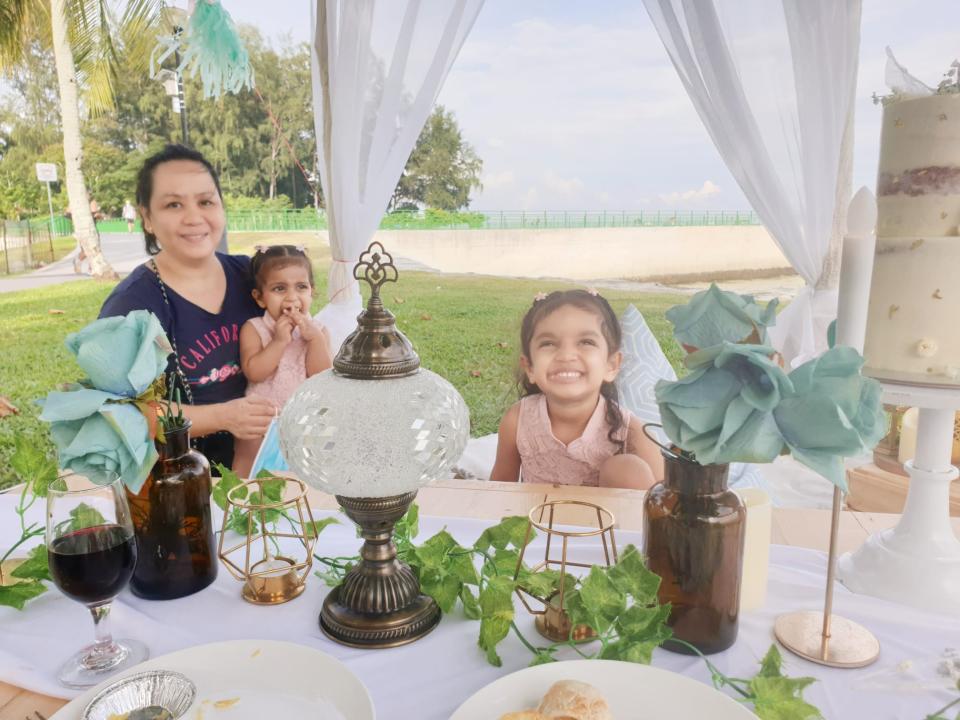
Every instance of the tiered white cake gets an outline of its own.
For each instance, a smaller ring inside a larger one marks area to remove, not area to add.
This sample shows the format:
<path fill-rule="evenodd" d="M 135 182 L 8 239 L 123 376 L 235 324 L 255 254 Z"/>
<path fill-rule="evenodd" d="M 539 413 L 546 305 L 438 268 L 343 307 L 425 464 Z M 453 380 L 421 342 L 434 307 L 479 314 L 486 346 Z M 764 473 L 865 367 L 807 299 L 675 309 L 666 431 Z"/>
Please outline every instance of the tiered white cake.
<path fill-rule="evenodd" d="M 953 93 L 889 100 L 884 108 L 877 190 L 878 209 L 877 244 L 871 287 L 864 355 L 866 360 L 865 373 L 876 378 L 898 382 L 940 385 L 960 385 L 960 159 L 960 94 Z"/>

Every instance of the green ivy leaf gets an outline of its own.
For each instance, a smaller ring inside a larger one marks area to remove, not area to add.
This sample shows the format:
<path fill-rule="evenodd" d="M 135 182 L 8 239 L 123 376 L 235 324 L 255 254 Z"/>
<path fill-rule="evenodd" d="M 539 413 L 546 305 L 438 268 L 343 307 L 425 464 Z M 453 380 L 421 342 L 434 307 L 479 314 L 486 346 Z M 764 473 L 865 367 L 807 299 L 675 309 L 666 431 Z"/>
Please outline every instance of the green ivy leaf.
<path fill-rule="evenodd" d="M 477 598 L 470 589 L 462 584 L 460 591 L 460 598 L 463 605 L 464 613 L 467 618 L 473 620 L 479 620 L 481 617 L 481 611 Z"/>
<path fill-rule="evenodd" d="M 508 634 L 514 615 L 513 595 L 514 585 L 512 579 L 506 577 L 498 576 L 491 579 L 479 594 L 479 602 L 481 613 L 481 623 L 478 644 L 485 651 L 488 662 L 493 665 L 498 667 L 502 665 L 502 661 L 496 652 L 496 647 Z"/>
<path fill-rule="evenodd" d="M 49 486 L 57 477 L 57 464 L 55 460 L 47 456 L 40 444 L 30 441 L 23 437 L 15 437 L 15 450 L 9 461 L 12 468 L 22 481 L 27 484 L 32 492 L 39 497 L 45 497 Z"/>
<path fill-rule="evenodd" d="M 505 576 L 512 579 L 516 571 L 519 558 L 519 551 L 511 549 L 502 549 L 495 551 L 491 558 L 492 562 L 485 562 L 482 567 L 482 576 L 487 577 Z"/>
<path fill-rule="evenodd" d="M 550 647 L 548 648 L 539 648 L 535 651 L 533 659 L 529 665 L 530 667 L 556 662 L 558 661 L 553 656 L 553 654 L 556 650 L 556 648 Z"/>
<path fill-rule="evenodd" d="M 761 720 L 808 720 L 821 719 L 822 715 L 816 707 L 803 700 L 801 696 L 802 690 L 815 681 L 814 678 L 806 677 L 798 678 L 757 676 L 750 680 L 748 687 L 751 694 L 755 712 Z"/>
<path fill-rule="evenodd" d="M 622 638 L 606 645 L 599 655 L 600 659 L 616 660 L 646 664 L 651 662 L 653 650 L 660 644 L 655 640 L 644 640 L 640 641 L 626 638 Z"/>
<path fill-rule="evenodd" d="M 52 580 L 49 571 L 47 549 L 45 545 L 41 544 L 34 548 L 28 553 L 27 560 L 20 565 L 11 572 L 11 576 L 22 579 L 45 580 Z"/>
<path fill-rule="evenodd" d="M 240 535 L 247 535 L 248 531 L 248 513 L 242 511 L 238 508 L 232 506 L 226 526 L 226 530 L 231 530 Z M 255 522 L 253 526 L 253 531 L 256 532 L 257 526 Z"/>
<path fill-rule="evenodd" d="M 776 645 L 772 644 L 761 662 L 761 668 L 757 677 L 782 677 L 781 667 L 782 665 L 782 657 Z"/>
<path fill-rule="evenodd" d="M 451 613 L 464 585 L 455 576 L 436 570 L 423 570 L 420 580 L 421 591 L 433 598 L 444 613 Z"/>
<path fill-rule="evenodd" d="M 445 570 L 448 563 L 448 556 L 451 550 L 458 547 L 454 538 L 446 530 L 442 530 L 415 549 L 415 554 L 418 566 L 422 569 L 439 570 Z"/>
<path fill-rule="evenodd" d="M 619 635 L 623 637 L 628 637 L 640 640 L 646 640 L 658 634 L 659 628 L 666 628 L 666 622 L 670 613 L 670 604 L 647 607 L 634 604 L 618 617 L 615 624 Z"/>
<path fill-rule="evenodd" d="M 69 531 L 75 531 L 98 526 L 108 524 L 106 518 L 96 509 L 84 503 L 81 503 L 69 513 L 70 520 Z"/>
<path fill-rule="evenodd" d="M 211 497 L 220 509 L 226 511 L 228 503 L 227 500 L 227 495 L 233 488 L 243 484 L 243 482 L 235 472 L 221 464 L 216 464 L 217 469 L 220 474 L 220 479 L 212 490 Z M 246 489 L 239 491 L 236 495 L 239 500 L 247 496 L 247 490 Z"/>
<path fill-rule="evenodd" d="M 316 521 L 305 523 L 304 528 L 305 533 L 308 539 L 317 538 L 322 531 L 327 527 L 334 524 L 340 524 L 339 520 L 333 516 Z"/>
<path fill-rule="evenodd" d="M 28 601 L 46 592 L 47 588 L 38 580 L 27 580 L 11 585 L 0 586 L 0 606 L 9 606 L 21 611 Z"/>
<path fill-rule="evenodd" d="M 411 542 L 413 538 L 417 536 L 419 532 L 418 524 L 419 510 L 416 503 L 412 503 L 409 509 L 399 521 L 395 524 L 394 531 L 394 538 L 395 542 L 400 542 L 404 541 Z"/>
<path fill-rule="evenodd" d="M 617 563 L 607 571 L 608 576 L 613 584 L 619 591 L 631 595 L 637 603 L 648 605 L 656 602 L 658 589 L 661 581 L 660 577 L 648 569 L 640 552 L 632 545 L 628 545 L 621 554 Z"/>
<path fill-rule="evenodd" d="M 529 539 L 527 535 L 530 520 L 523 516 L 510 516 L 502 519 L 500 523 L 484 530 L 474 545 L 475 550 L 486 551 L 492 547 L 500 551 L 511 545 L 518 549 L 525 547 L 525 540 L 528 542 L 536 536 L 531 527 Z"/>
<path fill-rule="evenodd" d="M 614 621 L 626 608 L 626 594 L 615 586 L 609 577 L 606 571 L 597 566 L 593 566 L 586 578 L 582 581 L 579 596 L 588 619 L 587 624 L 600 634 L 604 633 L 610 628 Z"/>

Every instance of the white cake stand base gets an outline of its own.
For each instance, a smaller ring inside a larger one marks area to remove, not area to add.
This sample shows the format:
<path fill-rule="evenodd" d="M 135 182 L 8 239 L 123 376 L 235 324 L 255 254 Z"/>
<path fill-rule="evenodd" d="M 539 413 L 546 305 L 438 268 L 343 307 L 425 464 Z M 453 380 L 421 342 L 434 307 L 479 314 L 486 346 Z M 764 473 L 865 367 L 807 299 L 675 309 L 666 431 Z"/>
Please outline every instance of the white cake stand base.
<path fill-rule="evenodd" d="M 950 463 L 955 413 L 960 406 L 960 390 L 951 388 L 918 388 L 904 385 L 884 384 L 884 403 L 919 408 L 916 457 L 904 465 L 910 477 L 907 499 L 900 522 L 896 527 L 872 535 L 859 550 L 839 557 L 837 572 L 839 578 L 851 591 L 877 596 L 924 609 L 960 616 L 960 542 L 953 531 L 949 514 L 949 486 L 960 474 Z"/>

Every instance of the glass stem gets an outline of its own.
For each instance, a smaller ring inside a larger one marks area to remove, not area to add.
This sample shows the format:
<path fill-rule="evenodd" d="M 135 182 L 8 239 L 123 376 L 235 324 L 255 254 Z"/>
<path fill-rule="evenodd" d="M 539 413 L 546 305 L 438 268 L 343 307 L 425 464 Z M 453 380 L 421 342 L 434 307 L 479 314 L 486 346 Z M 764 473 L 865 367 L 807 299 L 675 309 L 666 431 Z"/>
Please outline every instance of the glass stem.
<path fill-rule="evenodd" d="M 110 658 L 116 654 L 118 649 L 113 640 L 109 617 L 112 604 L 110 602 L 100 605 L 89 607 L 94 622 L 95 642 L 85 661 L 94 664 L 99 664 L 106 658 Z"/>

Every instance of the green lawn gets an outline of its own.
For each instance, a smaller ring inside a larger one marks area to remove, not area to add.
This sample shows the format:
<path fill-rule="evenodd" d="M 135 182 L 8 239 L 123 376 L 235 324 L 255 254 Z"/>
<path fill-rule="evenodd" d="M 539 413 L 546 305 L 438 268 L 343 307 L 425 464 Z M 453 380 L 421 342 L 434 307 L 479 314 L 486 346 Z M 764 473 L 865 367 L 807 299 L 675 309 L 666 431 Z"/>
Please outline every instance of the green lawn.
<path fill-rule="evenodd" d="M 447 378 L 461 392 L 471 411 L 473 436 L 495 432 L 504 409 L 517 398 L 514 374 L 517 364 L 520 319 L 537 292 L 573 286 L 565 283 L 475 276 L 447 276 L 416 272 L 402 272 L 398 284 L 388 284 L 382 292 L 386 304 L 397 316 L 399 327 L 413 342 L 425 367 Z M 8 349 L 0 357 L 0 392 L 21 409 L 19 415 L 0 418 L 0 489 L 16 481 L 8 462 L 15 436 L 25 436 L 52 450 L 45 425 L 36 418 L 39 410 L 34 401 L 62 382 L 76 379 L 81 371 L 63 345 L 65 336 L 92 321 L 113 285 L 84 280 L 30 291 L 0 294 L 0 343 Z M 639 308 L 676 367 L 681 357 L 664 316 L 664 310 L 682 300 L 675 295 L 604 291 L 618 314 L 631 302 Z M 317 294 L 314 310 L 323 304 L 330 257 L 328 248 L 318 246 L 312 234 L 304 233 L 302 240 L 283 235 L 283 242 L 305 242 L 316 266 Z M 256 244 L 275 240 L 265 233 L 231 235 L 231 251 L 244 252 Z M 64 310 L 63 314 L 50 314 L 49 310 Z"/>
<path fill-rule="evenodd" d="M 72 236 L 57 236 L 53 238 L 52 247 L 53 254 L 51 258 L 51 244 L 46 242 L 36 243 L 33 247 L 34 262 L 41 262 L 45 264 L 49 264 L 66 256 L 76 247 L 76 239 Z M 10 256 L 11 270 L 15 269 L 21 263 L 25 262 L 25 249 L 20 247 L 10 249 Z M 3 247 L 0 245 L 0 277 L 6 276 L 7 260 Z M 35 268 L 29 268 L 10 272 L 10 276 L 31 272 Z"/>

